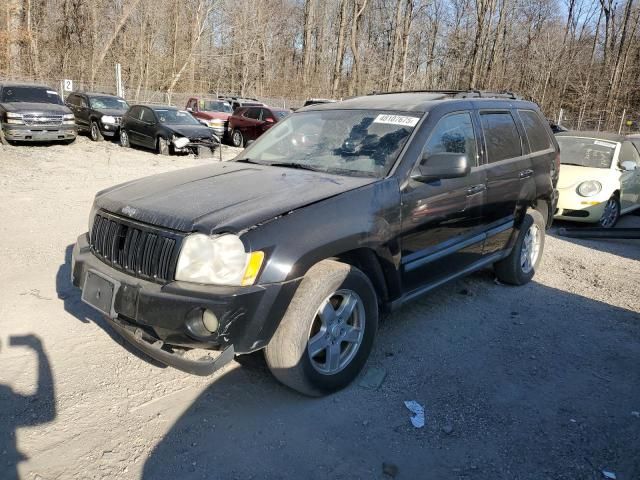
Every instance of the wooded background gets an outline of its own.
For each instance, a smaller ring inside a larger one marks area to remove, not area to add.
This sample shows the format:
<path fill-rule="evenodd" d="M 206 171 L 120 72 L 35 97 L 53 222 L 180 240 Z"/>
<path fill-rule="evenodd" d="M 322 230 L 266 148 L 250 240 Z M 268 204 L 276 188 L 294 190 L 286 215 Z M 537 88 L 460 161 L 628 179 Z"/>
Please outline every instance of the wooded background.
<path fill-rule="evenodd" d="M 409 89 L 476 89 L 510 90 L 537 102 L 551 119 L 563 108 L 567 124 L 573 127 L 617 130 L 622 119 L 635 121 L 640 113 L 639 77 L 640 71 L 640 8 L 631 0 L 149 0 L 1 0 L 0 5 L 0 79 L 38 80 L 51 84 L 68 77 L 85 89 L 115 89 L 114 64 L 121 63 L 127 98 L 176 102 L 189 93 L 224 93 L 283 99 L 290 104 L 308 97 L 344 97 L 365 93 Z"/>

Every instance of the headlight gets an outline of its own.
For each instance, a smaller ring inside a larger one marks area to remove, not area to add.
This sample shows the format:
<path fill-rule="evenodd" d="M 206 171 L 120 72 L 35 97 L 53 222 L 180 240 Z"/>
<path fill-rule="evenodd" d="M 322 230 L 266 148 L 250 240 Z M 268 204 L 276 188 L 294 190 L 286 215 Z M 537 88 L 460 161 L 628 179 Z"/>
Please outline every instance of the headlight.
<path fill-rule="evenodd" d="M 103 115 L 101 119 L 102 123 L 105 124 L 115 124 L 116 122 L 115 117 L 108 115 Z"/>
<path fill-rule="evenodd" d="M 9 112 L 6 114 L 7 118 L 7 123 L 10 124 L 23 124 L 23 118 L 22 114 L 21 114 Z"/>
<path fill-rule="evenodd" d="M 576 190 L 578 194 L 584 197 L 588 197 L 593 196 L 599 193 L 602 189 L 602 185 L 600 182 L 592 180 L 593 181 L 587 181 L 580 183 Z"/>
<path fill-rule="evenodd" d="M 175 277 L 178 280 L 196 283 L 234 286 L 251 285 L 255 282 L 263 262 L 264 252 L 258 251 L 249 253 L 245 252 L 244 244 L 238 236 L 231 234 L 225 234 L 217 236 L 209 236 L 204 234 L 196 233 L 185 238 L 179 256 Z"/>
<path fill-rule="evenodd" d="M 74 114 L 64 114 L 63 117 L 63 124 L 73 124 L 75 123 L 75 119 Z"/>
<path fill-rule="evenodd" d="M 178 137 L 174 135 L 172 139 L 172 141 L 177 148 L 183 148 L 191 141 L 186 137 Z"/>

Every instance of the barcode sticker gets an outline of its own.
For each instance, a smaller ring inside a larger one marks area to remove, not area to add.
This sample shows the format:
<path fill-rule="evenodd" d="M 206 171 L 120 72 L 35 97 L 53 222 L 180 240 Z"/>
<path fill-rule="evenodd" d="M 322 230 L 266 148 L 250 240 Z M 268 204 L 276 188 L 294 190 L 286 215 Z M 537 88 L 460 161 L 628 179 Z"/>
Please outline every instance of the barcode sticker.
<path fill-rule="evenodd" d="M 388 114 L 381 114 L 376 117 L 373 123 L 378 123 L 398 125 L 410 127 L 414 127 L 418 122 L 419 118 L 411 116 L 407 116 Z"/>
<path fill-rule="evenodd" d="M 616 144 L 597 140 L 593 142 L 596 145 L 602 146 L 610 148 L 615 148 L 616 146 Z"/>

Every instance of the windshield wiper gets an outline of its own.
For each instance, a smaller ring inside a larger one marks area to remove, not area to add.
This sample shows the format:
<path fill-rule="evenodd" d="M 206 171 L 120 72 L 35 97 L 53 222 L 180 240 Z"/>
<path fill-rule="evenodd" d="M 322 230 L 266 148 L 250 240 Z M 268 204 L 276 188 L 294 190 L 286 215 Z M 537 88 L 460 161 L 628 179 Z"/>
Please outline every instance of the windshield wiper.
<path fill-rule="evenodd" d="M 255 161 L 250 158 L 246 157 L 248 158 L 243 158 L 235 160 L 235 162 L 249 163 L 253 164 L 264 165 L 264 164 Z"/>
<path fill-rule="evenodd" d="M 313 171 L 318 172 L 324 172 L 325 170 L 319 168 L 304 164 L 287 162 L 273 162 L 271 163 L 265 164 L 271 166 L 280 167 L 298 169 Z"/>

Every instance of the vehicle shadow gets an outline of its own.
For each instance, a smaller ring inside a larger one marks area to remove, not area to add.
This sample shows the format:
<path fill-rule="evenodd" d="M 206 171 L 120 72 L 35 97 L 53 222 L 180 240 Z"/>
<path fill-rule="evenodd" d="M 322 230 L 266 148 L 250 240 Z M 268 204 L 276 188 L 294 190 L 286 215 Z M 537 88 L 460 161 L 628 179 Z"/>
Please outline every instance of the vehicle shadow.
<path fill-rule="evenodd" d="M 633 260 L 640 260 L 640 240 L 634 239 L 597 239 L 575 238 L 559 235 L 557 231 L 561 228 L 574 229 L 585 229 L 593 228 L 594 225 L 572 222 L 556 220 L 553 224 L 552 228 L 549 234 L 555 238 L 579 245 L 608 253 Z M 631 214 L 622 217 L 616 226 L 616 228 L 636 228 L 640 229 L 640 216 Z M 615 227 L 612 231 L 615 232 Z"/>
<path fill-rule="evenodd" d="M 71 283 L 71 260 L 73 248 L 73 243 L 65 248 L 64 261 L 58 269 L 56 276 L 56 290 L 58 298 L 64 302 L 64 310 L 83 323 L 93 323 L 98 326 L 108 334 L 110 338 L 119 344 L 127 351 L 159 368 L 166 368 L 165 365 L 148 356 L 131 345 L 127 342 L 111 328 L 104 316 L 94 309 L 84 303 L 81 299 L 81 291 Z"/>
<path fill-rule="evenodd" d="M 16 438 L 16 432 L 18 428 L 39 426 L 52 421 L 56 418 L 57 411 L 54 385 L 50 363 L 38 336 L 31 335 L 9 337 L 9 347 L 25 347 L 30 349 L 36 354 L 37 362 L 37 371 L 36 390 L 33 394 L 23 395 L 15 392 L 10 385 L 0 384 L 0 451 L 2 452 L 0 474 L 3 480 L 15 480 L 19 479 L 17 468 L 19 462 L 28 459 L 17 449 Z"/>
<path fill-rule="evenodd" d="M 640 426 L 628 417 L 640 393 L 640 317 L 638 313 L 536 283 L 520 287 L 497 286 L 488 272 L 480 273 L 438 290 L 402 308 L 383 323 L 368 364 L 386 369 L 387 376 L 378 391 L 365 388 L 356 382 L 343 391 L 324 398 L 306 398 L 278 384 L 260 364 L 233 368 L 215 379 L 188 408 L 151 452 L 141 477 L 148 480 L 204 478 L 316 479 L 325 478 L 384 478 L 382 462 L 395 463 L 402 478 L 592 478 L 594 471 L 584 458 L 600 469 L 614 464 L 619 478 L 628 478 L 640 470 L 640 461 L 634 440 L 640 433 Z M 427 425 L 422 429 L 413 429 L 403 402 L 414 398 L 427 404 Z M 443 432 L 443 425 L 453 420 L 453 431 Z M 571 429 L 570 417 L 581 424 Z"/>

